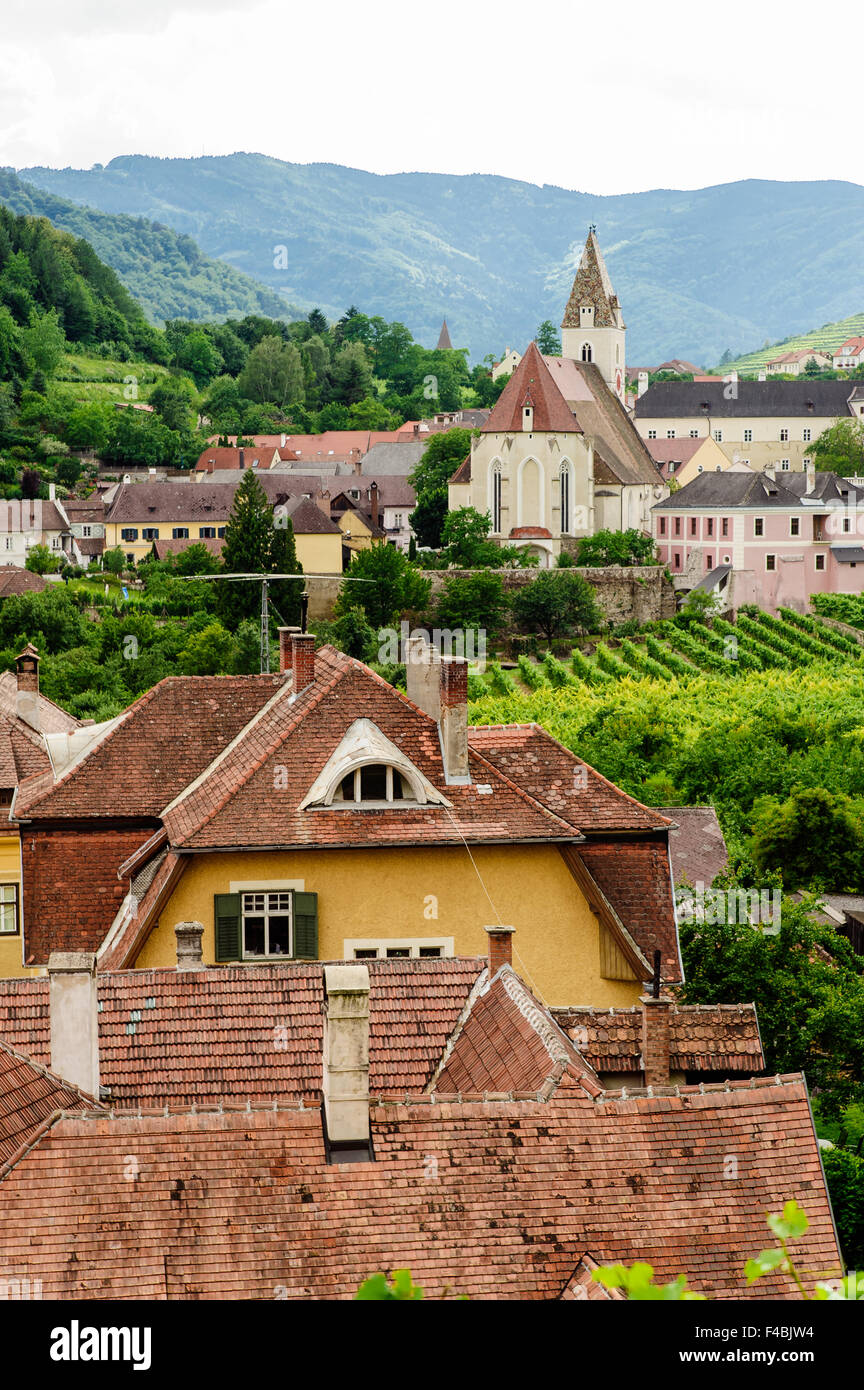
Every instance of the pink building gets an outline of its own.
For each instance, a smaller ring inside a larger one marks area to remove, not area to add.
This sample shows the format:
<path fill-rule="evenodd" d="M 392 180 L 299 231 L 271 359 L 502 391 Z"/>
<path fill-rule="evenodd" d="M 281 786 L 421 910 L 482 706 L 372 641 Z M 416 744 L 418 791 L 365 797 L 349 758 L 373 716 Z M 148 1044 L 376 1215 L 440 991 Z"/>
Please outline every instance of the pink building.
<path fill-rule="evenodd" d="M 805 611 L 811 594 L 821 592 L 860 594 L 864 589 L 864 486 L 830 472 L 816 472 L 810 467 L 805 473 L 783 473 L 779 479 L 768 472 L 736 471 L 703 474 L 652 508 L 653 530 L 660 560 L 678 580 L 675 588 L 722 587 L 732 608 L 751 601 L 772 612 L 782 605 Z"/>

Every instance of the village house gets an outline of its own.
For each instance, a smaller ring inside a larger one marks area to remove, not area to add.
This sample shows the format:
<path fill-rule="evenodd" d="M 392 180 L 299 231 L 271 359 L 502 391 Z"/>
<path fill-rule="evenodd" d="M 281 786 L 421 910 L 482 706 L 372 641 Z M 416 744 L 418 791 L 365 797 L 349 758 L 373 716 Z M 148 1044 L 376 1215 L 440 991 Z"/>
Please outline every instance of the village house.
<path fill-rule="evenodd" d="M 0 979 L 24 973 L 21 892 L 21 862 L 19 826 L 9 814 L 20 782 L 30 775 L 50 772 L 50 760 L 46 736 L 53 734 L 73 735 L 86 724 L 68 714 L 39 692 L 39 654 L 29 643 L 16 657 L 14 673 L 7 671 L 0 674 L 0 849 Z M 39 576 L 28 576 L 37 581 Z"/>
<path fill-rule="evenodd" d="M 55 950 L 94 950 L 101 968 L 152 968 L 174 961 L 176 923 L 202 921 L 205 962 L 453 956 L 482 953 L 490 901 L 518 929 L 523 967 L 552 1004 L 631 1005 L 661 952 L 663 981 L 681 980 L 668 854 L 670 820 L 626 797 L 536 726 L 467 727 L 467 662 L 410 659 L 408 699 L 352 658 L 280 629 L 281 670 L 277 675 L 165 679 L 116 718 L 69 738 L 50 737 L 51 768 L 20 787 L 12 810 L 24 836 L 24 962 L 44 967 Z"/>
<path fill-rule="evenodd" d="M 671 439 L 647 439 L 645 444 L 662 478 L 668 481 L 674 479 L 679 486 L 683 486 L 701 473 L 723 471 L 731 467 L 729 459 L 713 438 L 677 438 Z"/>
<path fill-rule="evenodd" d="M 13 565 L 24 568 L 29 554 L 34 547 L 43 546 L 64 563 L 87 565 L 88 561 L 82 553 L 63 503 L 57 499 L 55 485 L 51 483 L 49 499 L 0 499 L 0 565 Z"/>
<path fill-rule="evenodd" d="M 819 370 L 832 367 L 832 354 L 810 349 L 802 349 L 788 352 L 767 362 L 765 369 L 767 376 L 782 375 L 797 377 L 803 375 L 812 361 Z"/>
<path fill-rule="evenodd" d="M 511 963 L 522 956 L 519 934 L 506 924 L 487 928 L 487 954 L 467 959 L 383 959 L 207 968 L 200 957 L 201 924 L 177 923 L 175 960 L 161 969 L 94 973 L 93 955 L 55 953 L 46 978 L 0 982 L 0 1241 L 6 1268 L 48 1298 L 229 1299 L 348 1299 L 371 1273 L 408 1267 L 429 1298 L 605 1300 L 622 1297 L 591 1278 L 598 1265 L 647 1260 L 661 1283 L 685 1274 L 692 1288 L 715 1298 L 791 1298 L 795 1286 L 777 1269 L 751 1288 L 742 1267 L 765 1243 L 765 1215 L 794 1197 L 806 1208 L 810 1229 L 796 1248 L 805 1267 L 837 1276 L 842 1263 L 803 1077 L 761 1077 L 762 1056 L 752 1006 L 688 1008 L 650 992 L 625 1011 L 550 1008 Z M 693 1085 L 674 1079 L 695 1064 Z"/>
<path fill-rule="evenodd" d="M 649 531 L 651 504 L 664 494 L 662 479 L 624 407 L 625 326 L 593 227 L 589 232 L 562 322 L 562 356 L 543 357 L 534 342 L 527 349 L 477 437 L 472 438 L 471 453 L 449 481 L 449 509 L 470 506 L 491 517 L 490 537 L 500 543 L 527 549 L 544 568 L 554 564 L 562 550 L 575 551 L 579 540 L 601 529 Z"/>
<path fill-rule="evenodd" d="M 701 475 L 652 509 L 659 559 L 690 588 L 708 575 L 723 570 L 725 606 L 736 608 L 743 603 L 754 603 L 771 612 L 784 605 L 804 611 L 813 592 L 862 593 L 864 582 L 864 489 L 849 479 L 810 467 L 803 473 L 779 474 L 735 469 Z"/>
<path fill-rule="evenodd" d="M 779 472 L 802 472 L 812 459 L 812 445 L 838 418 L 864 417 L 864 385 L 844 380 L 803 379 L 795 381 L 774 380 L 754 381 L 656 382 L 637 399 L 634 410 L 635 424 L 644 441 L 714 438 L 731 463 L 744 463 L 759 471 L 771 466 Z"/>
<path fill-rule="evenodd" d="M 836 351 L 833 355 L 833 367 L 838 370 L 854 370 L 864 364 L 864 337 L 854 336 L 845 341 Z"/>

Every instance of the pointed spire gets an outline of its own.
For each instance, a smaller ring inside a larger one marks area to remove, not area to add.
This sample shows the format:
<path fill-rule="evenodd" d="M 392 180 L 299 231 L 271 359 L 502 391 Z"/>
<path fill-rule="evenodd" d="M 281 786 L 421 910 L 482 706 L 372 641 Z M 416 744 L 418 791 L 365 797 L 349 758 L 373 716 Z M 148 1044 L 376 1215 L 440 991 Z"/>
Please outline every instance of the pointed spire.
<path fill-rule="evenodd" d="M 579 307 L 590 306 L 594 308 L 593 326 L 604 327 L 619 327 L 619 306 L 596 235 L 596 229 L 593 223 L 589 229 L 585 245 L 562 322 L 562 328 L 577 328 L 581 326 Z"/>
<path fill-rule="evenodd" d="M 452 350 L 452 344 L 446 320 L 446 318 L 442 321 L 442 326 L 436 347 L 436 350 Z"/>

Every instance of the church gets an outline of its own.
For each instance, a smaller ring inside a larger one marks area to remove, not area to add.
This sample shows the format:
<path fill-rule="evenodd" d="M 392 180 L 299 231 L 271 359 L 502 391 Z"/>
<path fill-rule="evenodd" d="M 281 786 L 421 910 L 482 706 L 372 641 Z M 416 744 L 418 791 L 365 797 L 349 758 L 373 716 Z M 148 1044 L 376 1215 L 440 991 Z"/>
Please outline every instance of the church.
<path fill-rule="evenodd" d="M 562 356 L 542 356 L 534 342 L 529 346 L 449 485 L 449 510 L 470 506 L 491 517 L 490 538 L 502 544 L 528 548 L 543 568 L 555 564 L 561 551 L 576 551 L 580 540 L 602 529 L 651 531 L 650 507 L 669 492 L 625 407 L 625 324 L 593 227 L 588 236 L 562 321 Z"/>

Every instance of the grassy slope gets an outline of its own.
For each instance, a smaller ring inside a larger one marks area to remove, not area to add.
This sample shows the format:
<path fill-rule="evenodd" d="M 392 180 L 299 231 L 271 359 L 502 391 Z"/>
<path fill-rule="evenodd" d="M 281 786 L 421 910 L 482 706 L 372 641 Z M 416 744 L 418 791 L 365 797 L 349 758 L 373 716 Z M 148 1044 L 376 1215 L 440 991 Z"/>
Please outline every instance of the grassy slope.
<path fill-rule="evenodd" d="M 768 362 L 788 352 L 806 349 L 829 351 L 835 350 L 848 338 L 855 336 L 864 336 L 864 313 L 860 313 L 804 334 L 792 337 L 774 345 L 742 356 L 716 369 L 719 373 L 735 370 L 741 373 L 754 373 L 764 368 Z"/>

